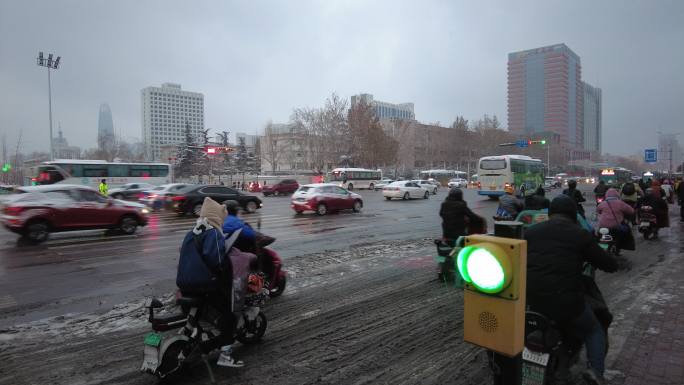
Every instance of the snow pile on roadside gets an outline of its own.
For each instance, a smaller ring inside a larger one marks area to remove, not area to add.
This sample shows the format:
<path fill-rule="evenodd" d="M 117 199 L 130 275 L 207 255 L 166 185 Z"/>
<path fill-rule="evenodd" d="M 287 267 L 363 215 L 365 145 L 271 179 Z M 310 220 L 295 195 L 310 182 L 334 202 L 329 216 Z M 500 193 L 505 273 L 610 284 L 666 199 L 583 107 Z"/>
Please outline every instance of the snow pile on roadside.
<path fill-rule="evenodd" d="M 116 305 L 109 311 L 105 313 L 81 313 L 61 315 L 14 326 L 5 330 L 0 330 L 0 349 L 6 343 L 10 343 L 14 340 L 26 340 L 50 337 L 50 342 L 59 342 L 76 337 L 89 337 L 124 330 L 144 327 L 147 322 L 148 312 L 144 309 L 145 299 L 138 301 Z M 162 300 L 165 305 L 172 302 L 173 294 Z"/>
<path fill-rule="evenodd" d="M 327 251 L 290 258 L 284 261 L 285 268 L 288 272 L 288 283 L 285 294 L 294 293 L 304 288 L 325 284 L 337 279 L 342 279 L 345 274 L 363 273 L 375 269 L 381 269 L 398 262 L 414 260 L 418 254 L 424 255 L 433 253 L 431 238 L 407 241 L 384 242 L 352 247 L 341 251 Z M 87 337 L 120 331 L 147 327 L 148 312 L 144 307 L 146 299 L 117 305 L 105 313 L 85 313 L 67 314 L 13 326 L 0 332 L 0 349 L 6 344 L 19 340 L 23 341 L 48 338 L 51 343 L 59 342 L 76 337 Z M 174 302 L 174 294 L 170 293 L 161 301 L 165 304 L 165 312 L 173 313 L 176 306 L 166 306 Z"/>

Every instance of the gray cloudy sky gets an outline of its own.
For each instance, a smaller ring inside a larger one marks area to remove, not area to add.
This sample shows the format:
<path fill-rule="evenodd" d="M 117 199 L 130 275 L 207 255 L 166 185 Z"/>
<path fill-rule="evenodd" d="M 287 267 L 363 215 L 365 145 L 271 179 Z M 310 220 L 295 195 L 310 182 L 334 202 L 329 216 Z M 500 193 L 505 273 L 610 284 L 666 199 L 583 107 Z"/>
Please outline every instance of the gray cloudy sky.
<path fill-rule="evenodd" d="M 286 122 L 295 106 L 320 106 L 331 91 L 345 97 L 361 92 L 373 93 L 377 99 L 390 102 L 414 102 L 418 121 L 450 124 L 457 114 L 473 120 L 485 113 L 495 114 L 506 124 L 506 65 L 509 52 L 564 42 L 581 57 L 583 80 L 603 89 L 604 150 L 613 153 L 631 154 L 656 145 L 656 131 L 682 132 L 684 76 L 684 1 L 331 1 L 143 1 L 66 0 L 62 1 L 0 0 L 0 133 L 6 133 L 12 146 L 20 130 L 24 132 L 24 151 L 47 149 L 47 71 L 34 63 L 39 50 L 62 55 L 62 67 L 53 76 L 53 113 L 71 144 L 89 148 L 95 145 L 99 104 L 107 101 L 112 109 L 115 127 L 126 139 L 140 138 L 140 89 L 165 82 L 180 82 L 184 89 L 205 93 L 205 127 L 252 133 L 262 130 L 267 121 Z"/>

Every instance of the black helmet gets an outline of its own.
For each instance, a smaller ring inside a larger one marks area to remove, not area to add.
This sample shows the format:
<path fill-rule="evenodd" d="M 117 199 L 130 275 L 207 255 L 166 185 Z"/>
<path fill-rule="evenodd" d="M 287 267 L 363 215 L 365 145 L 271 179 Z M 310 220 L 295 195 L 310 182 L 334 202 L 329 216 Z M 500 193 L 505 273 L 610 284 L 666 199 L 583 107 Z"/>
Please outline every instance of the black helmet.
<path fill-rule="evenodd" d="M 234 200 L 228 200 L 223 202 L 223 203 L 226 208 L 229 215 L 237 215 L 238 213 L 241 209 L 240 203 Z"/>
<path fill-rule="evenodd" d="M 574 222 L 577 220 L 577 203 L 570 197 L 566 195 L 559 195 L 551 201 L 549 209 L 549 215 L 558 215 L 558 214 L 566 216 Z"/>
<path fill-rule="evenodd" d="M 106 183 L 106 179 L 102 179 L 101 182 L 102 183 Z"/>
<path fill-rule="evenodd" d="M 448 193 L 449 198 L 453 199 L 454 200 L 463 200 L 463 192 L 460 188 L 454 187 L 449 190 L 449 195 Z"/>

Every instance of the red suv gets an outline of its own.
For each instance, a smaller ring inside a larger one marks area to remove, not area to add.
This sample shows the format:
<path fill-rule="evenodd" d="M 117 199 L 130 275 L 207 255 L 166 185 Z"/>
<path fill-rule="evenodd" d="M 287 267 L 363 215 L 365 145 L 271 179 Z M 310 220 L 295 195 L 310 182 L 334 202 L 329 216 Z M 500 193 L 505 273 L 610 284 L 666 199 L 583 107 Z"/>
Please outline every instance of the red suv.
<path fill-rule="evenodd" d="M 293 194 L 300 187 L 297 181 L 292 179 L 286 179 L 272 185 L 267 185 L 262 187 L 262 192 L 264 196 L 275 195 L 273 196 L 282 195 L 286 195 Z"/>
<path fill-rule="evenodd" d="M 32 243 L 39 243 L 47 240 L 50 232 L 56 232 L 91 229 L 118 229 L 125 234 L 133 234 L 139 226 L 145 226 L 147 222 L 147 209 L 144 205 L 133 202 L 126 202 L 102 196 L 95 190 L 86 186 L 56 184 L 30 187 L 22 187 L 17 189 L 17 194 L 12 195 L 2 202 L 0 220 L 6 228 L 21 235 Z"/>
<path fill-rule="evenodd" d="M 313 211 L 320 215 L 324 215 L 329 212 L 350 209 L 357 213 L 362 209 L 363 205 L 362 197 L 358 194 L 352 192 L 333 184 L 308 184 L 300 187 L 294 194 L 291 202 L 291 206 L 296 213 L 300 214 L 306 211 Z"/>

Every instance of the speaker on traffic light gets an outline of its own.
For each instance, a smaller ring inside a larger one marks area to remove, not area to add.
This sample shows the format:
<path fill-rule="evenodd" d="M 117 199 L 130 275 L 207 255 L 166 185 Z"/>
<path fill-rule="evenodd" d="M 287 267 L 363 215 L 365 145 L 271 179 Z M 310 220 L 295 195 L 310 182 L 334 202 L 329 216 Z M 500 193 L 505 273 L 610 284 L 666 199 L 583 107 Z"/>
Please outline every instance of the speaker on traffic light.
<path fill-rule="evenodd" d="M 483 235 L 465 236 L 463 247 L 456 258 L 457 268 L 465 283 L 464 290 L 464 340 L 510 357 L 516 356 L 522 351 L 524 344 L 527 242 L 523 240 Z"/>

